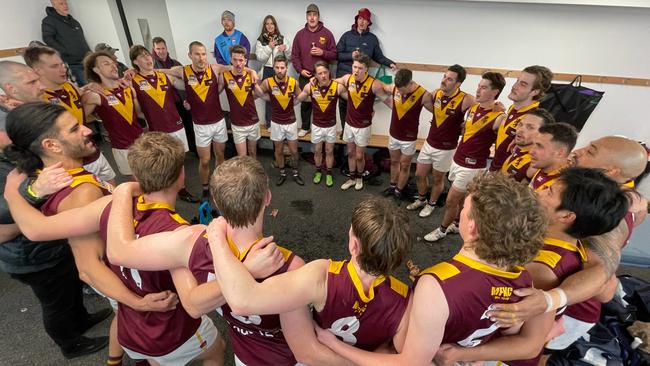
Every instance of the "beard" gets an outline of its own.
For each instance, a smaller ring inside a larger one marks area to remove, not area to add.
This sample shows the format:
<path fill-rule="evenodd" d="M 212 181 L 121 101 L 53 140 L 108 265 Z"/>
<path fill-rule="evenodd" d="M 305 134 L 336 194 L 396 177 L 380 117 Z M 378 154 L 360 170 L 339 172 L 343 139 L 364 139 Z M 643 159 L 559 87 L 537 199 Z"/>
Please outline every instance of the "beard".
<path fill-rule="evenodd" d="M 65 155 L 71 158 L 76 159 L 82 159 L 86 157 L 91 155 L 96 152 L 97 148 L 94 144 L 73 144 L 69 142 L 65 141 L 61 141 L 64 152 Z"/>

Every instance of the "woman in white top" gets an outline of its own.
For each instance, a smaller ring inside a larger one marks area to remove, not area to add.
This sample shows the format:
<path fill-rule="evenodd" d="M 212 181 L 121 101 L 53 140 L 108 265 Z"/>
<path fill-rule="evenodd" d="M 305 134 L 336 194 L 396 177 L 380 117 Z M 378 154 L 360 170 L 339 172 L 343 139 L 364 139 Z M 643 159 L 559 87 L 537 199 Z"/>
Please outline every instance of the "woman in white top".
<path fill-rule="evenodd" d="M 257 39 L 255 51 L 257 59 L 263 66 L 263 79 L 274 75 L 273 64 L 273 60 L 278 54 L 282 54 L 290 61 L 290 47 L 289 43 L 281 33 L 277 25 L 276 19 L 271 15 L 267 15 L 264 19 L 261 34 Z M 271 124 L 271 107 L 269 102 L 266 102 L 265 111 L 265 120 L 267 127 Z"/>

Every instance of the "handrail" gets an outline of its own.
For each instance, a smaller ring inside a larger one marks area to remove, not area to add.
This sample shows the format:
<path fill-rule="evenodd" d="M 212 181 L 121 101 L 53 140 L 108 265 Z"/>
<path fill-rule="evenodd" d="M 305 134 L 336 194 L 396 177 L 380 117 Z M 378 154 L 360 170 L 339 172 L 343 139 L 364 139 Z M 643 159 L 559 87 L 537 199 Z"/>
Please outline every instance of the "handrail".
<path fill-rule="evenodd" d="M 20 48 L 0 49 L 0 58 L 4 58 L 11 57 L 20 56 L 22 53 L 26 48 L 24 47 L 20 47 Z"/>

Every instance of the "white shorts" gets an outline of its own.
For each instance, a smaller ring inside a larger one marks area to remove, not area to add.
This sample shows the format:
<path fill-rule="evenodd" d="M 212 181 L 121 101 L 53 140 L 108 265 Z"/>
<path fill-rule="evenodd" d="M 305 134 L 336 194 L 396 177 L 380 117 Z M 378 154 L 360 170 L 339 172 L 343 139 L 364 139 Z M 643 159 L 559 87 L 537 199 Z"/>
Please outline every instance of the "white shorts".
<path fill-rule="evenodd" d="M 93 174 L 101 181 L 108 181 L 113 180 L 116 176 L 115 172 L 108 161 L 101 152 L 98 159 L 86 165 L 84 165 L 84 169 Z"/>
<path fill-rule="evenodd" d="M 562 334 L 552 339 L 546 344 L 545 348 L 553 350 L 561 350 L 565 349 L 583 336 L 588 342 L 589 336 L 588 332 L 595 324 L 581 321 L 566 315 L 563 316 L 565 332 Z"/>
<path fill-rule="evenodd" d="M 133 174 L 127 160 L 128 154 L 128 149 L 118 149 L 112 148 L 113 156 L 117 166 L 119 172 L 123 175 L 131 175 Z"/>
<path fill-rule="evenodd" d="M 402 154 L 409 156 L 415 155 L 416 147 L 416 141 L 403 141 L 396 139 L 389 135 L 389 139 L 388 150 L 400 150 Z"/>
<path fill-rule="evenodd" d="M 325 128 L 316 126 L 317 125 L 312 124 L 311 129 L 311 142 L 315 144 L 320 143 L 324 141 L 332 144 L 336 142 L 336 126 L 328 127 Z"/>
<path fill-rule="evenodd" d="M 293 123 L 289 124 L 281 124 L 271 121 L 270 128 L 270 139 L 273 141 L 280 142 L 284 140 L 291 141 L 297 140 L 298 136 L 298 132 L 299 124 L 297 121 Z"/>
<path fill-rule="evenodd" d="M 235 363 L 236 366 L 248 366 L 242 362 L 235 354 L 233 354 Z M 301 363 L 296 363 L 295 366 L 307 366 Z"/>
<path fill-rule="evenodd" d="M 184 128 L 182 128 L 177 131 L 167 133 L 169 135 L 180 140 L 184 148 L 184 152 L 188 152 L 189 151 L 189 147 L 187 138 L 186 133 Z"/>
<path fill-rule="evenodd" d="M 346 127 L 345 125 L 343 139 L 347 143 L 353 143 L 360 147 L 366 147 L 369 141 L 371 129 L 370 127 L 361 128 L 357 128 L 350 126 L 346 121 Z"/>
<path fill-rule="evenodd" d="M 195 141 L 197 147 L 210 147 L 213 141 L 220 143 L 225 143 L 228 139 L 227 131 L 227 127 L 224 119 L 219 121 L 211 124 L 203 125 L 193 124 L 193 128 L 195 133 Z"/>
<path fill-rule="evenodd" d="M 449 172 L 449 180 L 452 181 L 452 186 L 456 189 L 461 192 L 467 192 L 467 187 L 477 175 L 481 172 L 486 170 L 486 168 L 475 169 L 462 167 L 452 161 L 452 163 Z"/>
<path fill-rule="evenodd" d="M 195 333 L 183 344 L 168 354 L 161 356 L 151 356 L 143 354 L 130 350 L 126 347 L 122 347 L 127 355 L 132 359 L 136 360 L 151 359 L 157 361 L 161 366 L 170 365 L 185 365 L 199 356 L 213 345 L 218 336 L 218 331 L 209 317 L 204 314 L 201 319 L 201 324 Z M 204 347 L 200 346 L 205 342 Z"/>
<path fill-rule="evenodd" d="M 259 122 L 249 126 L 241 126 L 231 125 L 234 143 L 237 144 L 243 143 L 247 140 L 251 141 L 255 141 L 259 140 L 261 136 L 260 131 Z"/>
<path fill-rule="evenodd" d="M 437 171 L 442 172 L 448 172 L 450 168 L 452 162 L 455 149 L 451 150 L 443 150 L 437 149 L 432 147 L 425 141 L 419 154 L 417 160 L 418 163 L 423 164 L 431 164 L 433 168 Z"/>

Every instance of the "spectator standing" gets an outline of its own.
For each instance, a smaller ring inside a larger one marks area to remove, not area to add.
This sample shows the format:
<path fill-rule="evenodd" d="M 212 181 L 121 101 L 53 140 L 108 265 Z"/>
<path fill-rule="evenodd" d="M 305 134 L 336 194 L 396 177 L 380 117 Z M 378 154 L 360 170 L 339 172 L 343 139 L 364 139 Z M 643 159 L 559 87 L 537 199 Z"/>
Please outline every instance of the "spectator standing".
<path fill-rule="evenodd" d="M 237 45 L 243 46 L 246 50 L 246 57 L 248 60 L 250 53 L 250 43 L 246 36 L 240 31 L 235 28 L 235 14 L 227 10 L 222 13 L 221 21 L 223 28 L 223 32 L 215 38 L 214 47 L 214 56 L 217 62 L 218 63 L 224 65 L 230 65 L 230 47 Z"/>
<path fill-rule="evenodd" d="M 273 68 L 273 62 L 276 56 L 283 55 L 286 59 L 290 59 L 290 50 L 289 43 L 281 33 L 276 20 L 272 15 L 267 15 L 264 19 L 260 36 L 257 38 L 255 52 L 257 59 L 263 66 L 263 79 L 276 75 Z M 265 122 L 268 128 L 271 122 L 271 106 L 270 102 L 266 102 L 265 107 Z"/>
<path fill-rule="evenodd" d="M 319 8 L 315 4 L 311 4 L 307 7 L 306 14 L 306 18 L 307 22 L 304 28 L 298 31 L 295 37 L 291 53 L 293 66 L 299 74 L 299 85 L 302 90 L 314 73 L 314 64 L 319 61 L 331 62 L 337 59 L 336 45 L 331 31 L 327 29 L 320 20 Z M 312 105 L 311 101 L 301 103 L 301 112 L 302 126 L 298 137 L 303 137 L 309 132 L 310 128 Z"/>
<path fill-rule="evenodd" d="M 336 78 L 352 73 L 352 67 L 353 59 L 357 54 L 362 53 L 367 55 L 374 61 L 379 64 L 389 67 L 394 70 L 396 69 L 395 63 L 384 55 L 381 49 L 377 36 L 368 29 L 372 25 L 370 9 L 362 8 L 355 17 L 355 21 L 350 30 L 344 33 L 339 40 L 337 44 L 337 54 L 338 62 Z M 344 127 L 347 107 L 347 100 L 341 99 L 339 102 L 339 111 L 342 127 Z"/>
<path fill-rule="evenodd" d="M 46 16 L 42 21 L 42 38 L 45 43 L 59 52 L 63 60 L 67 63 L 77 85 L 82 86 L 86 84 L 83 67 L 83 58 L 91 51 L 87 43 L 80 23 L 70 15 L 67 0 L 51 0 L 52 6 L 46 8 Z"/>

